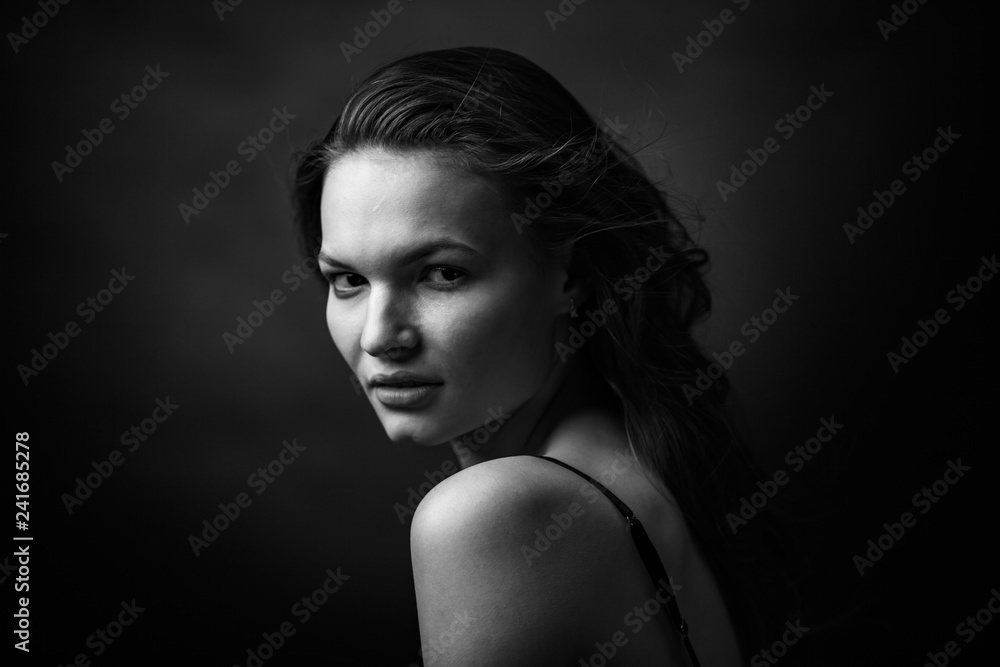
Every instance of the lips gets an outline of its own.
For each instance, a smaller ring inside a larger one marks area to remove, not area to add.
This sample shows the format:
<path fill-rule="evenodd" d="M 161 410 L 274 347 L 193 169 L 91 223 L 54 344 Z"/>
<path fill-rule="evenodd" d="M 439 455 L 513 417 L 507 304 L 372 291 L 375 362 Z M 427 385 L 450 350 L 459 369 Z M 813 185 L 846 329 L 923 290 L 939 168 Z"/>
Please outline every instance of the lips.
<path fill-rule="evenodd" d="M 399 371 L 391 374 L 377 374 L 369 380 L 369 385 L 373 388 L 383 387 L 398 388 L 411 388 L 429 385 L 440 385 L 442 383 L 432 378 L 408 372 Z"/>
<path fill-rule="evenodd" d="M 403 388 L 407 388 L 426 385 L 432 383 L 416 381 L 405 381 L 401 382 L 390 382 L 382 383 L 376 386 L 386 386 Z"/>
<path fill-rule="evenodd" d="M 439 382 L 432 378 L 408 372 L 397 372 L 390 374 L 379 374 L 372 377 L 369 381 L 369 385 L 376 399 L 385 407 L 400 409 L 414 409 L 426 406 L 434 399 L 443 383 Z"/>

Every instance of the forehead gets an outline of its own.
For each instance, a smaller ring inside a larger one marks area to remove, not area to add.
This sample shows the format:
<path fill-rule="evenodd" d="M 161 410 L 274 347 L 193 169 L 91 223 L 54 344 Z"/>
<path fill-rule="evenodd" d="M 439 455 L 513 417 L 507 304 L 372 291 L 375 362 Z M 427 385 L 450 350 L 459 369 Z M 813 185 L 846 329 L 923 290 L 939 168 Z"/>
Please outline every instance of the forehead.
<path fill-rule="evenodd" d="M 369 254 L 381 248 L 408 244 L 447 235 L 477 244 L 494 244 L 502 241 L 513 228 L 496 190 L 486 179 L 458 168 L 427 152 L 415 152 L 403 154 L 370 151 L 347 154 L 336 160 L 325 175 L 321 202 L 322 252 L 336 256 Z"/>

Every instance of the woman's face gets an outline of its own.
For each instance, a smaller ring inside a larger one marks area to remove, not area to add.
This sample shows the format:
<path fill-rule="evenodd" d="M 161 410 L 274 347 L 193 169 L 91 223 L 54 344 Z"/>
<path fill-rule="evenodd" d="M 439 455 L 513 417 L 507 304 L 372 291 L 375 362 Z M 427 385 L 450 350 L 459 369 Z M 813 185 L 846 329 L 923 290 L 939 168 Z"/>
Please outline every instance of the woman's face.
<path fill-rule="evenodd" d="M 451 167 L 426 152 L 396 153 L 370 151 L 347 154 L 336 160 L 325 177 L 321 203 L 322 244 L 319 256 L 321 269 L 331 284 L 327 312 L 328 325 L 334 342 L 357 377 L 391 440 L 434 446 L 483 426 L 492 414 L 512 414 L 538 391 L 555 365 L 556 316 L 567 309 L 566 272 L 558 262 L 541 263 L 530 251 L 528 238 L 518 232 L 500 198 L 484 179 Z"/>

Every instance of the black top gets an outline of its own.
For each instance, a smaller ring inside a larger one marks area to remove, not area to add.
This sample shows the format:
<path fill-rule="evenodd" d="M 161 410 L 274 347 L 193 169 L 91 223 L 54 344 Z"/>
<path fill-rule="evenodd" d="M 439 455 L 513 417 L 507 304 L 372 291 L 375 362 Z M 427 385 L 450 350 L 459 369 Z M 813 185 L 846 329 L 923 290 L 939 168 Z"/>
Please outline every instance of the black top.
<path fill-rule="evenodd" d="M 598 489 L 612 502 L 627 521 L 636 547 L 651 578 L 659 593 L 660 589 L 666 589 L 667 607 L 677 630 L 680 634 L 694 667 L 701 667 L 688 636 L 688 625 L 681 616 L 677 602 L 669 582 L 669 577 L 655 548 L 641 523 L 628 506 L 599 482 L 568 464 L 550 457 L 535 455 L 536 457 L 551 461 L 581 476 Z"/>

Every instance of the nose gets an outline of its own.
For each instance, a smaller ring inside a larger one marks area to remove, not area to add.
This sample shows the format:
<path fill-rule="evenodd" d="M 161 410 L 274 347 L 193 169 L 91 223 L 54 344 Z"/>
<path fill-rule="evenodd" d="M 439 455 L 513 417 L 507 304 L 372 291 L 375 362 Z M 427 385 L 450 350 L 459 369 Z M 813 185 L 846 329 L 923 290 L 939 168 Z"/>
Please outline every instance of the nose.
<path fill-rule="evenodd" d="M 413 353 L 419 340 L 416 330 L 411 321 L 410 313 L 411 309 L 406 298 L 390 289 L 380 289 L 373 286 L 369 294 L 363 330 L 360 341 L 361 348 L 368 354 L 374 357 L 384 357 L 390 359 L 396 359 Z"/>

